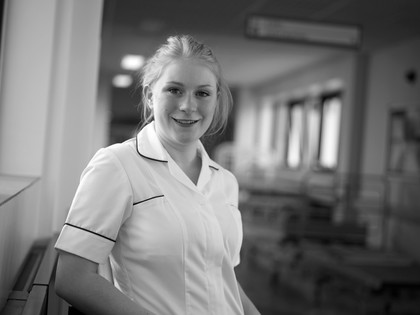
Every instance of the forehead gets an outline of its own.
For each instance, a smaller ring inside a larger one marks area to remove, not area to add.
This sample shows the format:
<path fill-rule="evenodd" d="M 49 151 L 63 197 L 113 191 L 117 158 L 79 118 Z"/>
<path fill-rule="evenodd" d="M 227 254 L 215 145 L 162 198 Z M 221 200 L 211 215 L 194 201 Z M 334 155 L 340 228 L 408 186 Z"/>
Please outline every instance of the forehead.
<path fill-rule="evenodd" d="M 180 59 L 171 62 L 166 65 L 162 70 L 160 77 L 158 80 L 162 83 L 174 81 L 184 84 L 208 85 L 217 86 L 217 79 L 215 75 L 209 67 L 203 61 L 192 59 Z"/>

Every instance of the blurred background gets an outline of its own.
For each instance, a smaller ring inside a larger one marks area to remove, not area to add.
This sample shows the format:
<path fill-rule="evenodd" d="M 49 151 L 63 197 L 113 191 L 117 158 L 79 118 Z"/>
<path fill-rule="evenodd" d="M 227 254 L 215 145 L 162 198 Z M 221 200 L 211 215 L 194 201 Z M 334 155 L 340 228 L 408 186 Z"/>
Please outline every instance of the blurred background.
<path fill-rule="evenodd" d="M 83 168 L 97 149 L 133 137 L 139 125 L 141 100 L 138 73 L 144 63 L 167 37 L 174 34 L 191 34 L 211 47 L 220 62 L 234 98 L 234 106 L 226 132 L 220 136 L 202 139 L 211 157 L 236 175 L 240 185 L 240 208 L 244 225 L 242 261 L 237 271 L 239 280 L 262 313 L 267 315 L 420 314 L 420 246 L 420 89 L 418 75 L 420 68 L 420 2 L 416 0 L 211 0 L 157 0 L 151 1 L 129 0 L 1 0 L 1 25 L 0 68 L 0 310 L 22 312 L 34 295 L 43 297 L 39 314 L 67 314 L 66 306 L 52 294 L 54 257 L 49 245 L 63 224 Z M 42 281 L 37 277 L 40 270 L 50 270 Z"/>

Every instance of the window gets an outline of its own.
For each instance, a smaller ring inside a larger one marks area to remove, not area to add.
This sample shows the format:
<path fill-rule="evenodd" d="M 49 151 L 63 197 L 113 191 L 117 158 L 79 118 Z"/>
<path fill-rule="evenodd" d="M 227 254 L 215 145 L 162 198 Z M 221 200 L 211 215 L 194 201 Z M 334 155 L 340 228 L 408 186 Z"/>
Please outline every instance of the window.
<path fill-rule="evenodd" d="M 265 153 L 269 151 L 271 147 L 273 134 L 272 133 L 272 128 L 273 128 L 272 124 L 274 123 L 273 116 L 273 107 L 272 102 L 266 100 L 266 101 L 261 104 L 261 107 L 259 121 L 259 133 L 258 146 L 262 153 Z"/>
<path fill-rule="evenodd" d="M 288 126 L 288 106 L 280 101 L 279 101 L 274 105 L 273 126 L 273 134 L 271 146 L 275 154 L 275 161 L 279 166 L 284 164 L 286 148 L 287 148 Z"/>
<path fill-rule="evenodd" d="M 287 140 L 286 153 L 286 165 L 290 168 L 296 168 L 300 166 L 302 158 L 303 131 L 303 126 L 304 110 L 303 106 L 304 102 L 300 101 L 295 102 L 291 102 L 289 105 L 288 128 Z"/>
<path fill-rule="evenodd" d="M 263 119 L 260 120 L 261 127 L 257 129 L 263 137 L 259 137 L 258 146 L 269 147 L 273 155 L 274 163 L 290 169 L 296 169 L 305 166 L 312 165 L 315 170 L 324 171 L 333 171 L 337 168 L 338 162 L 342 100 L 341 92 L 335 92 L 326 94 L 310 95 L 305 98 L 301 97 L 286 101 L 279 100 L 270 105 L 270 112 L 267 112 L 267 108 L 261 108 L 260 114 Z M 270 128 L 270 137 L 266 134 Z"/>
<path fill-rule="evenodd" d="M 318 100 L 313 103 L 309 107 L 307 115 L 307 119 L 308 133 L 307 132 L 309 161 L 317 161 L 318 159 L 319 142 L 321 122 L 321 109 L 320 111 L 321 105 Z"/>
<path fill-rule="evenodd" d="M 342 102 L 340 93 L 327 95 L 321 98 L 321 102 L 318 108 L 318 113 L 314 110 L 310 115 L 310 138 L 313 131 L 314 134 L 310 140 L 312 144 L 318 143 L 318 150 L 315 149 L 316 155 L 316 164 L 318 168 L 332 170 L 337 167 L 339 146 L 340 126 L 341 110 Z"/>

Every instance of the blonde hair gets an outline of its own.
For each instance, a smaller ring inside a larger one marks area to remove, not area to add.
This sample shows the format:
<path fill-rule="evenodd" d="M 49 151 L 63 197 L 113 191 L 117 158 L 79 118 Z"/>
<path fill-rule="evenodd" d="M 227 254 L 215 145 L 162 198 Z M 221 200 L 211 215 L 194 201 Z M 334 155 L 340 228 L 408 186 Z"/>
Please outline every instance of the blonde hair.
<path fill-rule="evenodd" d="M 143 122 L 142 127 L 150 122 L 154 119 L 152 110 L 147 105 L 147 100 L 145 91 L 147 86 L 151 87 L 160 77 L 165 66 L 176 60 L 183 59 L 194 59 L 202 61 L 210 69 L 217 79 L 217 87 L 219 95 L 219 101 L 216 107 L 213 119 L 205 135 L 211 135 L 223 132 L 226 127 L 230 110 L 233 104 L 232 96 L 229 88 L 223 77 L 220 65 L 210 48 L 204 44 L 196 40 L 191 35 L 176 35 L 168 38 L 166 43 L 162 45 L 150 59 L 146 63 L 140 73 L 140 78 L 139 85 L 142 86 L 142 114 Z"/>

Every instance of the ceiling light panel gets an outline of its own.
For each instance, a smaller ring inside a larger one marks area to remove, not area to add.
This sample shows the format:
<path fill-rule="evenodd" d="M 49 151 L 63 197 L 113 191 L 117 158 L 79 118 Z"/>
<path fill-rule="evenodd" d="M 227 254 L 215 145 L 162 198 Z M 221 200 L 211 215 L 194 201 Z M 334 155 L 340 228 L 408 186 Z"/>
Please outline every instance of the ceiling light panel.
<path fill-rule="evenodd" d="M 124 56 L 121 61 L 121 67 L 125 70 L 136 71 L 140 69 L 144 65 L 145 61 L 145 57 L 141 55 L 138 55 L 128 54 Z"/>
<path fill-rule="evenodd" d="M 299 20 L 285 19 L 278 17 L 251 15 L 247 20 L 245 32 L 248 36 L 257 38 L 272 39 L 297 42 L 302 43 L 339 46 L 353 48 L 359 48 L 361 43 L 361 30 L 356 26 L 337 24 L 323 23 Z"/>
<path fill-rule="evenodd" d="M 133 78 L 129 75 L 124 74 L 114 75 L 112 82 L 113 86 L 117 88 L 126 88 L 130 87 L 133 82 Z"/>

